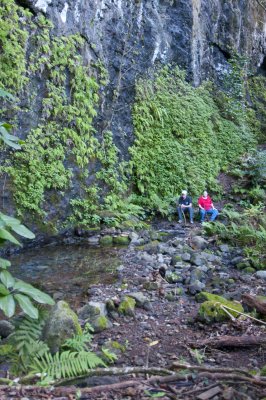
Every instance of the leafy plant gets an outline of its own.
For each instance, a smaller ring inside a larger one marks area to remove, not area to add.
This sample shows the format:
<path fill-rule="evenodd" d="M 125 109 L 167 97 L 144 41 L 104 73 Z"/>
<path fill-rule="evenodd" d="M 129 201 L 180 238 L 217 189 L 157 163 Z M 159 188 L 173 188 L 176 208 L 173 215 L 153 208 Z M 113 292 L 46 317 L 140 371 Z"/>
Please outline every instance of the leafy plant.
<path fill-rule="evenodd" d="M 133 120 L 136 139 L 133 145 L 129 150 L 131 155 L 130 165 L 133 173 L 133 182 L 138 192 L 139 204 L 148 208 L 154 208 L 164 214 L 169 214 L 169 204 L 185 186 L 192 195 L 196 195 L 209 185 L 214 190 L 218 187 L 216 177 L 221 169 L 226 170 L 231 162 L 235 160 L 255 144 L 256 140 L 254 134 L 245 119 L 231 118 L 223 113 L 219 106 L 214 100 L 214 90 L 208 83 L 196 89 L 186 82 L 184 72 L 177 68 L 167 66 L 154 74 L 153 78 L 143 78 L 138 81 L 136 87 L 136 99 L 133 109 Z"/>
<path fill-rule="evenodd" d="M 11 273 L 6 270 L 12 264 L 7 260 L 0 257 L 0 308 L 7 317 L 11 317 L 15 314 L 16 304 L 18 304 L 23 311 L 32 318 L 38 318 L 38 309 L 33 305 L 32 300 L 38 303 L 43 303 L 53 305 L 54 303 L 53 299 L 48 295 L 35 288 L 29 284 L 26 283 L 13 277 Z M 13 234 L 13 232 L 21 236 L 30 239 L 32 239 L 36 236 L 16 218 L 8 216 L 0 212 L 0 245 L 8 241 L 20 246 L 20 243 Z M 3 90 L 0 91 L 0 96 L 9 97 L 8 93 Z M 5 143 L 9 144 L 7 140 L 5 140 L 0 136 Z M 17 141 L 15 139 L 11 147 L 15 147 L 13 144 Z"/>
<path fill-rule="evenodd" d="M 57 352 L 54 356 L 50 353 L 45 353 L 44 355 L 36 357 L 33 362 L 30 368 L 30 374 L 41 374 L 41 378 L 46 377 L 46 381 L 60 380 L 62 378 L 73 377 L 81 375 L 86 373 L 88 369 L 94 368 L 98 366 L 105 366 L 105 363 L 95 353 L 83 351 L 75 352 L 65 351 L 61 353 Z"/>
<path fill-rule="evenodd" d="M 89 345 L 91 342 L 93 337 L 91 333 L 92 332 L 94 331 L 93 327 L 88 323 L 86 323 L 85 327 L 82 333 L 66 340 L 62 347 L 65 349 L 68 349 L 72 351 L 78 351 L 76 352 L 83 351 L 89 351 Z"/>
<path fill-rule="evenodd" d="M 16 324 L 15 330 L 8 338 L 8 342 L 10 349 L 8 356 L 9 361 L 11 364 L 11 369 L 14 374 L 19 374 L 27 372 L 29 366 L 33 358 L 38 355 L 42 355 L 49 350 L 47 345 L 40 340 L 42 329 L 44 324 L 44 320 L 43 315 L 37 319 L 33 319 L 27 316 L 22 319 L 23 320 L 19 319 Z"/>

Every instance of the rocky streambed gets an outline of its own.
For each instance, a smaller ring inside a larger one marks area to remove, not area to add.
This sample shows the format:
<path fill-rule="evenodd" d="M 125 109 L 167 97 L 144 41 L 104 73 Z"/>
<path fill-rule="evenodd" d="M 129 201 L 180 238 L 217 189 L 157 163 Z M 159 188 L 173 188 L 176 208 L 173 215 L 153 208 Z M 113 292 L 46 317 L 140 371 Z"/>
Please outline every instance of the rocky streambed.
<path fill-rule="evenodd" d="M 208 345 L 208 341 L 225 336 L 250 336 L 258 338 L 265 335 L 265 325 L 240 315 L 237 311 L 244 313 L 250 311 L 241 303 L 242 295 L 266 296 L 265 281 L 266 271 L 255 271 L 246 261 L 242 249 L 218 243 L 215 238 L 204 238 L 201 226 L 184 227 L 166 222 L 162 222 L 151 230 L 112 232 L 105 231 L 89 240 L 102 252 L 108 251 L 114 261 L 112 271 L 116 278 L 111 281 L 98 279 L 91 281 L 88 289 L 83 285 L 82 294 L 75 303 L 75 311 L 82 327 L 88 322 L 95 328 L 94 348 L 97 352 L 104 346 L 117 354 L 116 366 L 161 367 L 167 369 L 174 361 L 235 368 L 247 368 L 256 372 L 266 364 L 266 357 L 263 346 L 216 348 Z M 78 382 L 81 387 L 118 382 L 120 378 L 109 376 L 84 379 Z M 108 398 L 145 398 L 145 395 L 133 391 L 126 396 L 120 392 L 121 396 Z M 244 387 L 243 396 L 247 395 L 255 399 L 258 394 Z M 83 235 L 81 248 L 85 248 L 88 241 Z M 115 247 L 119 241 L 118 236 L 126 247 Z M 61 300 L 57 289 L 53 294 L 56 300 Z M 61 307 L 62 302 L 56 304 L 57 317 Z M 206 346 L 196 346 L 205 340 Z M 222 303 L 226 308 L 220 307 Z M 84 274 L 81 280 L 85 280 Z"/>

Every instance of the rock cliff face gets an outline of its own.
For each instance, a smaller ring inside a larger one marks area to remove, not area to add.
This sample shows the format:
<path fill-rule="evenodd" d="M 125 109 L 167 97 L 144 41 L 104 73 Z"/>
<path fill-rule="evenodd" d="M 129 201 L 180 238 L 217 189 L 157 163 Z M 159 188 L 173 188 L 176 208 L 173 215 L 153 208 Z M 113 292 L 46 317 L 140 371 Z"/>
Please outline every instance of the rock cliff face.
<path fill-rule="evenodd" d="M 22 0 L 17 2 L 25 7 L 29 7 L 34 13 L 44 13 L 55 24 L 54 35 L 59 36 L 80 33 L 86 40 L 90 48 L 84 56 L 89 60 L 101 59 L 109 73 L 109 84 L 105 91 L 99 119 L 99 127 L 111 129 L 121 150 L 126 148 L 133 139 L 130 109 L 134 95 L 134 83 L 136 78 L 158 63 L 175 63 L 187 70 L 189 79 L 197 85 L 206 78 L 217 78 L 228 68 L 227 61 L 235 51 L 251 59 L 253 69 L 265 67 L 264 59 L 266 51 L 266 2 L 261 0 L 98 0 Z"/>
<path fill-rule="evenodd" d="M 19 156 L 24 170 L 15 158 L 16 169 L 12 176 L 15 189 L 6 182 L 6 176 L 2 177 L 3 197 L 8 197 L 4 204 L 10 204 L 10 191 L 25 191 L 25 196 L 16 199 L 17 205 L 24 201 L 26 211 L 36 210 L 40 204 L 46 202 L 42 209 L 56 221 L 64 219 L 72 199 L 82 198 L 81 192 L 92 199 L 104 197 L 105 193 L 100 186 L 101 194 L 92 188 L 89 194 L 87 188 L 92 186 L 97 177 L 97 168 L 107 160 L 107 173 L 101 174 L 99 186 L 119 181 L 109 167 L 107 154 L 97 159 L 95 155 L 104 141 L 102 132 L 111 131 L 113 140 L 120 153 L 120 159 L 129 160 L 128 149 L 134 141 L 132 118 L 132 106 L 134 102 L 136 79 L 150 73 L 158 66 L 169 64 L 177 65 L 186 71 L 188 80 L 197 86 L 205 79 L 210 79 L 218 82 L 228 70 L 230 57 L 237 53 L 249 60 L 251 70 L 264 74 L 266 70 L 266 0 L 46 0 L 6 0 L 8 16 L 14 4 L 24 9 L 29 9 L 35 17 L 16 16 L 16 21 L 24 22 L 24 29 L 27 33 L 23 50 L 25 62 L 25 79 L 28 85 L 24 95 L 17 93 L 21 101 L 16 134 L 24 139 L 31 130 L 36 130 Z M 96 99 L 93 105 L 97 110 L 97 118 L 89 105 L 84 106 L 79 119 L 75 113 L 86 99 L 80 100 L 85 91 L 81 85 L 75 99 L 76 103 L 73 108 L 76 86 L 84 79 L 86 86 L 92 88 L 94 84 L 79 75 L 80 69 L 100 62 L 108 74 L 107 84 L 91 89 L 91 98 Z M 79 41 L 80 37 L 86 42 L 76 54 L 70 52 L 76 47 L 73 41 Z M 84 183 L 81 189 L 79 168 L 86 164 Z M 67 56 L 63 57 L 65 42 L 70 37 Z M 95 140 L 91 138 L 91 120 L 95 127 Z M 54 167 L 53 173 L 42 167 L 45 163 Z M 89 213 L 95 211 L 87 203 L 82 205 Z M 56 205 L 51 206 L 51 197 L 58 199 Z M 34 24 L 25 27 L 26 17 Z M 89 143 L 91 147 L 88 158 L 86 152 Z M 63 43 L 52 39 L 63 37 Z M 53 23 L 48 30 L 47 19 Z M 33 200 L 28 202 L 30 189 Z M 49 152 L 49 146 L 59 150 Z M 75 133 L 73 137 L 69 137 L 71 130 Z M 5 211 L 12 212 L 9 208 L 5 207 Z M 73 39 L 75 33 L 79 39 Z M 49 124 L 49 136 L 46 129 Z M 73 161 L 76 154 L 75 166 Z M 83 211 L 78 214 L 84 216 Z M 104 181 L 107 175 L 108 182 Z"/>

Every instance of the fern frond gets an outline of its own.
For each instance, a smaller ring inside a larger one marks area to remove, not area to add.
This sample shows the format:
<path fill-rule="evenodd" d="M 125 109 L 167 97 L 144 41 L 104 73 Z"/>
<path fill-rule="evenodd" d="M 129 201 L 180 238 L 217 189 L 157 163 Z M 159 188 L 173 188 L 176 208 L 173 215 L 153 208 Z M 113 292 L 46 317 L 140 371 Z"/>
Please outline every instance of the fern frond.
<path fill-rule="evenodd" d="M 79 352 L 75 352 L 65 351 L 60 354 L 59 352 L 54 355 L 48 352 L 39 357 L 34 358 L 33 362 L 30 368 L 30 372 L 34 374 L 40 373 L 44 376 L 48 376 L 53 379 L 57 379 L 58 380 L 62 378 L 73 377 L 81 375 L 85 373 L 89 370 L 94 368 L 98 366 L 106 366 L 102 359 L 98 357 L 95 353 L 83 351 Z"/>
<path fill-rule="evenodd" d="M 23 319 L 10 336 L 8 341 L 18 350 L 20 356 L 25 355 L 23 354 L 28 354 L 28 350 L 32 342 L 38 341 L 41 335 L 42 329 L 44 324 L 44 320 L 33 319 L 27 316 L 23 318 Z"/>
<path fill-rule="evenodd" d="M 89 333 L 94 331 L 93 327 L 88 323 L 86 323 L 84 331 L 80 334 L 76 335 L 73 337 L 68 339 L 67 338 L 62 347 L 70 350 L 79 352 L 82 351 L 89 351 L 89 344 L 91 341 L 93 337 L 91 333 Z"/>

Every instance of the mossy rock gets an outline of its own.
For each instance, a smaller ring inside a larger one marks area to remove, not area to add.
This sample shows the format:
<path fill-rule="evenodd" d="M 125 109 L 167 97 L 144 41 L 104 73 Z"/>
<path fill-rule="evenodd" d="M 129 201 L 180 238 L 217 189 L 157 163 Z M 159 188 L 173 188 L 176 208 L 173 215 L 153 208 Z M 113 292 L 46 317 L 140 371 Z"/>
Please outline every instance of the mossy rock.
<path fill-rule="evenodd" d="M 244 312 L 243 308 L 241 304 L 234 301 L 229 301 L 220 296 L 211 294 L 207 292 L 202 292 L 196 297 L 201 299 L 205 298 L 208 301 L 204 301 L 199 308 L 198 315 L 200 319 L 206 322 L 221 322 L 230 319 L 230 316 L 221 307 L 222 304 L 232 309 L 240 312 Z M 239 316 L 238 312 L 235 312 L 231 310 L 227 310 L 231 315 L 235 317 Z"/>
<path fill-rule="evenodd" d="M 174 272 L 168 271 L 166 271 L 165 280 L 169 283 L 174 283 L 181 282 L 183 281 L 183 277 L 180 275 Z"/>
<path fill-rule="evenodd" d="M 135 299 L 131 298 L 127 296 L 125 296 L 123 300 L 121 302 L 118 308 L 118 312 L 121 314 L 125 315 L 134 316 L 135 307 L 136 303 Z"/>
<path fill-rule="evenodd" d="M 242 261 L 236 265 L 237 269 L 240 270 L 245 270 L 247 268 L 251 267 L 250 262 L 247 260 L 243 261 Z"/>
<path fill-rule="evenodd" d="M 253 273 L 257 271 L 253 268 L 251 267 L 246 267 L 243 271 L 246 273 Z"/>
<path fill-rule="evenodd" d="M 151 281 L 147 281 L 149 282 L 144 282 L 143 284 L 143 288 L 148 291 L 158 290 L 159 286 L 159 284 L 158 283 L 154 281 L 155 282 Z"/>
<path fill-rule="evenodd" d="M 104 330 L 108 329 L 112 327 L 112 323 L 110 321 L 106 316 L 102 315 L 101 315 L 94 319 L 91 323 L 94 329 L 94 332 L 97 333 L 101 332 Z"/>
<path fill-rule="evenodd" d="M 101 237 L 99 243 L 102 245 L 111 245 L 113 242 L 113 237 L 111 235 L 108 235 Z"/>
<path fill-rule="evenodd" d="M 262 376 L 266 376 L 266 365 L 262 367 L 261 370 L 260 375 Z"/>
<path fill-rule="evenodd" d="M 174 265 L 178 262 L 182 261 L 182 257 L 179 255 L 174 255 L 171 260 L 171 265 Z"/>
<path fill-rule="evenodd" d="M 78 334 L 82 334 L 82 330 L 80 325 L 78 321 L 78 316 L 72 311 L 67 303 L 63 301 L 59 301 L 52 309 L 47 320 L 45 325 L 43 329 L 43 339 L 48 345 L 52 353 L 54 353 L 58 351 L 66 339 L 70 338 Z"/>
<path fill-rule="evenodd" d="M 127 236 L 119 235 L 121 236 L 117 236 L 113 237 L 113 240 L 114 244 L 121 245 L 128 245 L 130 241 L 129 237 Z"/>

